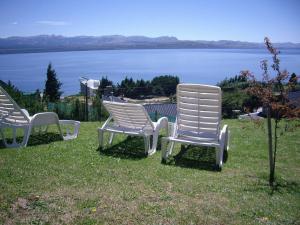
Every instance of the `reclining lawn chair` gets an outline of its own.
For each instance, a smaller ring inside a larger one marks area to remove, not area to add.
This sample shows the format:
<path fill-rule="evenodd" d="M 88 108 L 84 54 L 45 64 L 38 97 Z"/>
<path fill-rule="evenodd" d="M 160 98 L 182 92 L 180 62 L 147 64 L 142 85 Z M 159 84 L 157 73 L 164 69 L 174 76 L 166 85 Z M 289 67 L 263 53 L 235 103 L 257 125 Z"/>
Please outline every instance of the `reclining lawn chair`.
<path fill-rule="evenodd" d="M 110 115 L 102 127 L 98 129 L 100 149 L 103 147 L 103 135 L 105 131 L 111 133 L 109 144 L 111 144 L 115 133 L 119 133 L 128 135 L 133 136 L 140 136 L 144 137 L 145 147 L 145 154 L 150 155 L 154 154 L 156 151 L 159 133 L 160 129 L 164 128 L 168 131 L 168 119 L 165 117 L 160 118 L 157 122 L 152 122 L 148 114 L 143 106 L 139 104 L 125 103 L 103 101 L 104 108 L 106 108 Z M 153 139 L 152 144 L 150 143 L 150 139 L 151 135 Z"/>
<path fill-rule="evenodd" d="M 59 120 L 57 114 L 53 112 L 48 112 L 38 113 L 31 117 L 26 109 L 21 109 L 18 105 L 8 94 L 0 85 L 0 136 L 3 141 L 5 146 L 10 148 L 17 147 L 26 147 L 29 139 L 30 134 L 38 127 L 40 128 L 39 131 L 41 131 L 41 127 L 47 127 L 42 131 L 46 132 L 48 125 L 55 124 L 57 125 L 60 135 L 63 140 L 67 140 L 76 138 L 78 134 L 80 125 L 80 121 L 66 120 Z M 18 141 L 17 134 L 17 130 L 23 130 L 23 137 L 21 141 Z M 4 131 L 8 129 L 12 131 L 12 143 L 7 142 L 9 138 L 7 132 Z M 66 131 L 63 135 L 62 128 L 66 128 Z M 71 125 L 73 132 L 71 132 L 69 128 Z"/>
<path fill-rule="evenodd" d="M 222 167 L 223 159 L 223 151 L 229 148 L 228 144 L 229 138 L 227 125 L 222 126 L 224 127 L 220 131 L 221 115 L 221 90 L 219 87 L 199 84 L 179 84 L 177 87 L 177 117 L 170 137 L 163 138 L 162 143 L 162 163 L 166 162 L 167 158 L 172 152 L 175 142 L 188 145 L 204 146 L 216 148 L 216 165 L 220 168 Z"/>

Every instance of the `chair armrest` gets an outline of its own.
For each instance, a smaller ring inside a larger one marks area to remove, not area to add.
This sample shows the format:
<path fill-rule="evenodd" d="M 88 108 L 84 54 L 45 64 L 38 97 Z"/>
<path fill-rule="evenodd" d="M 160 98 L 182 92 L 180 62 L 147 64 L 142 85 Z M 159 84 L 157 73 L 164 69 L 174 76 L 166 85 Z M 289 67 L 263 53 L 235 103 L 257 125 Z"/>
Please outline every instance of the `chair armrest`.
<path fill-rule="evenodd" d="M 59 124 L 62 130 L 63 139 L 65 140 L 76 139 L 79 133 L 80 123 L 79 121 L 71 120 L 59 120 Z M 71 132 L 70 127 L 71 126 L 73 130 L 73 132 Z"/>
<path fill-rule="evenodd" d="M 224 125 L 219 135 L 219 140 L 221 140 L 224 135 L 228 133 L 228 125 Z"/>
<path fill-rule="evenodd" d="M 42 126 L 46 125 L 55 124 L 59 125 L 59 119 L 57 114 L 53 112 L 44 112 L 42 113 L 38 113 L 31 117 L 30 116 L 30 121 L 33 127 L 34 126 Z"/>
<path fill-rule="evenodd" d="M 21 109 L 22 112 L 29 118 L 31 118 L 29 112 L 25 109 Z"/>
<path fill-rule="evenodd" d="M 169 136 L 171 137 L 175 137 L 177 132 L 177 117 L 176 120 L 173 124 L 173 122 L 169 122 L 168 124 L 169 132 Z"/>
<path fill-rule="evenodd" d="M 222 149 L 225 149 L 227 152 L 229 149 L 229 132 L 228 125 L 224 125 L 220 133 L 219 137 L 219 141 Z"/>
<path fill-rule="evenodd" d="M 154 129 L 157 130 L 157 129 L 160 130 L 162 128 L 166 128 L 168 131 L 168 118 L 166 117 L 161 117 L 154 125 Z"/>
<path fill-rule="evenodd" d="M 101 128 L 102 129 L 104 129 L 113 118 L 114 117 L 110 116 L 109 117 L 104 123 Z"/>

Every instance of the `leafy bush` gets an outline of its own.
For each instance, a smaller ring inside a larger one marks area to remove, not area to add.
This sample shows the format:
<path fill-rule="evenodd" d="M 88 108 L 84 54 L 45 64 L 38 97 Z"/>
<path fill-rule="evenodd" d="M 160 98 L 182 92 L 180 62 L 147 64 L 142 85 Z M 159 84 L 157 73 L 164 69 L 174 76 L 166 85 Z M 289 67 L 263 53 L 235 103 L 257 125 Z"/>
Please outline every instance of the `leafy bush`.
<path fill-rule="evenodd" d="M 179 83 L 179 78 L 176 76 L 164 75 L 166 76 L 162 76 L 154 77 L 151 83 L 153 89 L 152 91 L 154 95 L 170 96 L 174 94 L 176 94 L 176 88 Z"/>
<path fill-rule="evenodd" d="M 245 77 L 241 76 L 235 76 L 233 77 L 228 79 L 228 78 L 225 79 L 219 83 L 217 85 L 222 88 L 223 93 L 222 98 L 222 107 L 223 117 L 226 118 L 233 118 L 238 114 L 234 113 L 234 110 L 238 110 L 241 112 L 247 112 L 252 111 L 257 108 L 261 106 L 261 103 L 259 99 L 253 95 L 248 95 L 250 94 L 246 93 L 246 89 L 249 87 L 249 83 Z"/>

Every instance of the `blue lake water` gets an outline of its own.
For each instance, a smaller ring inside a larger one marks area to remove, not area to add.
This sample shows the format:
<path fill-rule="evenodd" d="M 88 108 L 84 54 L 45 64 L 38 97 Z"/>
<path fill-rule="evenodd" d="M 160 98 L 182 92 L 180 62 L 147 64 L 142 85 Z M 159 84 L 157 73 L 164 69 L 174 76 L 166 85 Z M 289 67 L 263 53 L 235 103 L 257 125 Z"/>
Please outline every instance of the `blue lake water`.
<path fill-rule="evenodd" d="M 210 84 L 215 84 L 227 77 L 237 75 L 242 70 L 248 69 L 254 73 L 257 77 L 261 77 L 260 61 L 266 59 L 271 63 L 271 55 L 264 49 L 156 49 L 150 50 L 112 50 L 61 52 L 39 53 L 15 54 L 0 55 L 0 79 L 4 81 L 10 81 L 20 89 L 26 92 L 32 92 L 39 88 L 43 90 L 46 77 L 46 71 L 48 63 L 51 62 L 56 72 L 59 79 L 63 84 L 62 89 L 65 95 L 74 94 L 79 92 L 79 77 L 83 76 L 95 79 L 99 79 L 104 75 L 116 83 L 119 82 L 127 76 L 136 79 L 142 79 L 149 80 L 158 75 L 175 75 L 179 76 L 181 82 L 188 82 Z M 280 55 L 282 69 L 286 69 L 290 72 L 294 72 L 300 75 L 300 49 L 287 50 L 283 49 Z"/>

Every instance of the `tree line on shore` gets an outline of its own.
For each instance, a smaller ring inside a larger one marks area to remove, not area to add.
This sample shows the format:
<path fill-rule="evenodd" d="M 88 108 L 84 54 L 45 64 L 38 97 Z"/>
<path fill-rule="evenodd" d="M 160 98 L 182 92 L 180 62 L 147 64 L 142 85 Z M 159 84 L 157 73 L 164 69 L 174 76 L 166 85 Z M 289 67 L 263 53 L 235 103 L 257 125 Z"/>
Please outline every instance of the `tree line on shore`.
<path fill-rule="evenodd" d="M 104 93 L 107 91 L 112 91 L 115 96 L 127 97 L 136 99 L 157 96 L 166 96 L 168 97 L 174 95 L 176 92 L 176 87 L 179 83 L 179 79 L 177 76 L 167 75 L 159 76 L 154 77 L 151 81 L 142 79 L 133 80 L 133 78 L 128 78 L 126 75 L 125 79 L 115 85 L 115 84 L 106 77 L 102 77 L 100 81 L 100 85 L 98 91 L 98 95 L 101 96 L 107 94 L 109 95 L 111 93 Z M 111 89 L 107 87 L 111 87 Z"/>

